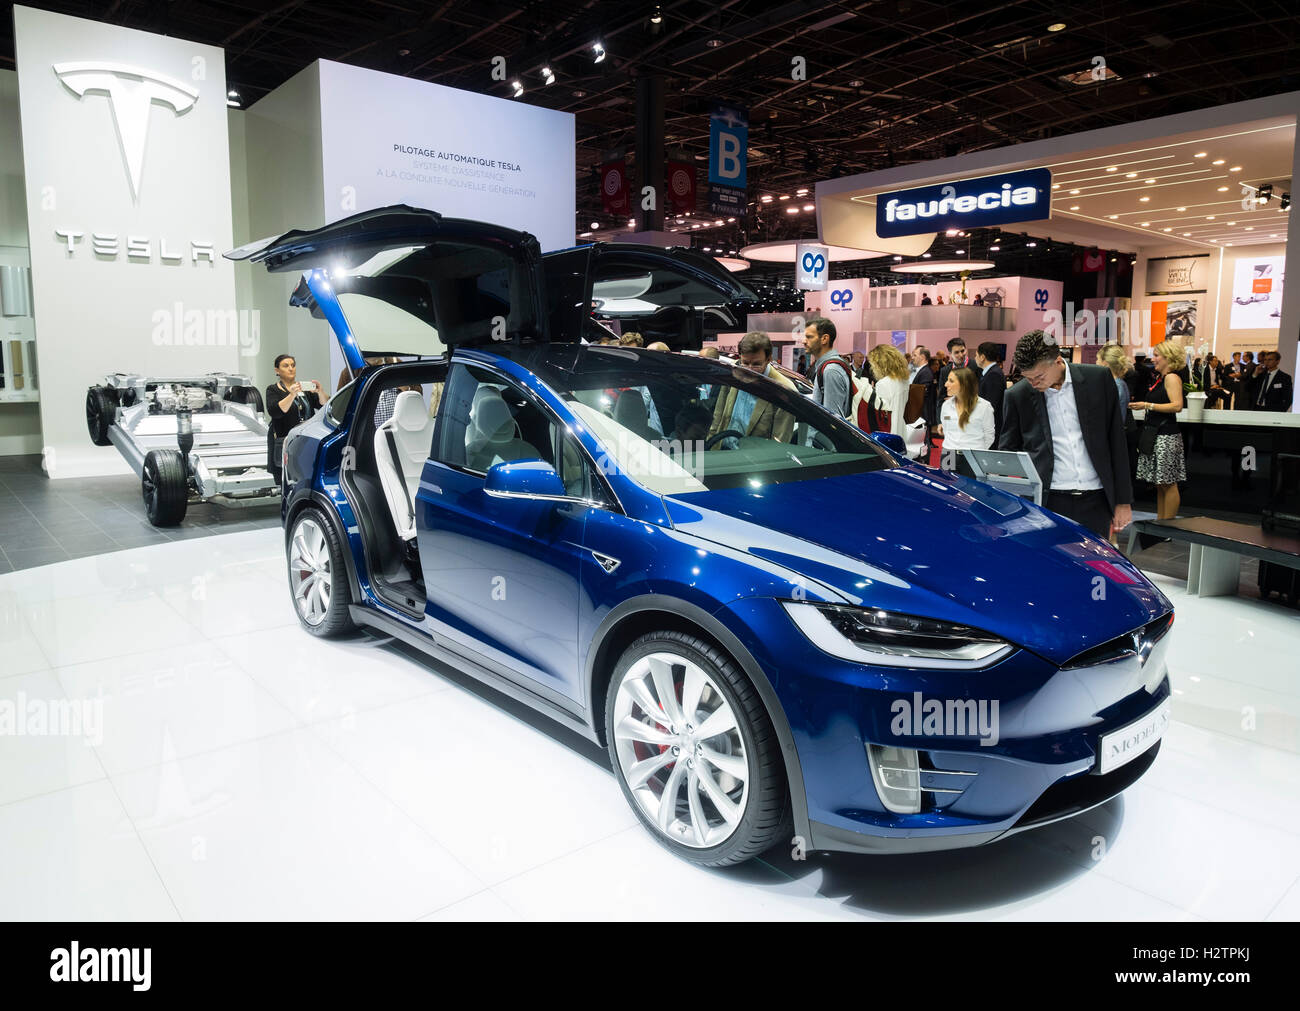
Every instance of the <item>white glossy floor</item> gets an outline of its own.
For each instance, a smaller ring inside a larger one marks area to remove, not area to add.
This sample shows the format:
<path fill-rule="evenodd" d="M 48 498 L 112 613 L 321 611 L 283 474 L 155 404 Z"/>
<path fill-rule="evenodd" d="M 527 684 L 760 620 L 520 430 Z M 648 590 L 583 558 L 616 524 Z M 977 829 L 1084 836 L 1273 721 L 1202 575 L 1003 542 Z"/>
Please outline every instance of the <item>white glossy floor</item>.
<path fill-rule="evenodd" d="M 269 529 L 139 548 L 0 575 L 0 698 L 19 703 L 98 700 L 103 722 L 84 737 L 0 734 L 0 919 L 683 919 L 1300 919 L 1300 615 L 1275 604 L 1184 598 L 1179 581 L 1157 577 L 1179 608 L 1173 657 L 1176 722 L 1152 771 L 1122 798 L 1083 817 L 982 849 L 906 858 L 817 857 L 797 862 L 782 852 L 727 872 L 698 871 L 666 854 L 636 824 L 598 750 L 488 691 L 434 672 L 397 647 L 372 640 L 320 643 L 299 630 L 284 587 L 280 532 Z"/>

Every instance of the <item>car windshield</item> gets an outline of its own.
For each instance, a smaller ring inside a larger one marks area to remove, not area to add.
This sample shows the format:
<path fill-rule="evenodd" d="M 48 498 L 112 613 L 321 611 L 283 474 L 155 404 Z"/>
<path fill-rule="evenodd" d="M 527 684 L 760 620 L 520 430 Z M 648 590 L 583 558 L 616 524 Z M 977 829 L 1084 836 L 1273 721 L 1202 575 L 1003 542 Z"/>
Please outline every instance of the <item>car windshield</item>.
<path fill-rule="evenodd" d="M 740 366 L 733 367 L 665 353 L 631 354 L 621 362 L 614 349 L 600 349 L 609 363 L 601 367 L 561 372 L 547 378 L 574 414 L 600 442 L 617 468 L 659 494 L 681 494 L 749 485 L 753 486 L 886 469 L 896 465 L 894 458 L 855 427 L 825 411 L 785 384 Z"/>

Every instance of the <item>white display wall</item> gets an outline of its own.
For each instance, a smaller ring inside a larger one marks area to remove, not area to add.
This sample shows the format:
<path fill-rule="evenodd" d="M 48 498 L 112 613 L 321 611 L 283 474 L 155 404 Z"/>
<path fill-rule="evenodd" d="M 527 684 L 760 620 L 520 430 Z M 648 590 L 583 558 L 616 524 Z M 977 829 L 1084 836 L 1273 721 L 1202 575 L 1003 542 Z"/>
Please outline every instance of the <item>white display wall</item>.
<path fill-rule="evenodd" d="M 239 330 L 232 267 L 220 254 L 232 245 L 224 56 L 221 49 L 17 6 L 14 15 L 35 326 L 40 367 L 42 448 L 51 478 L 128 472 L 117 452 L 90 444 L 83 410 L 87 388 L 115 370 L 171 375 L 239 369 L 241 341 L 252 336 Z"/>

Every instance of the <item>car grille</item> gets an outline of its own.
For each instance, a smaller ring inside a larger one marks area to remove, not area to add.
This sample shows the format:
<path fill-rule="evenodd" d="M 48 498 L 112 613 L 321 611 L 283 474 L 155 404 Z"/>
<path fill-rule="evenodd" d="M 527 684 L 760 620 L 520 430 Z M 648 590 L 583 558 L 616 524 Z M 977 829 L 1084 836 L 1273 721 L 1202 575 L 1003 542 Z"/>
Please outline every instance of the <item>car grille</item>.
<path fill-rule="evenodd" d="M 1134 656 L 1143 656 L 1150 652 L 1151 648 L 1162 639 L 1172 626 L 1175 614 L 1171 611 L 1136 630 L 1124 634 L 1078 654 L 1066 662 L 1061 669 L 1066 670 L 1095 666 Z"/>

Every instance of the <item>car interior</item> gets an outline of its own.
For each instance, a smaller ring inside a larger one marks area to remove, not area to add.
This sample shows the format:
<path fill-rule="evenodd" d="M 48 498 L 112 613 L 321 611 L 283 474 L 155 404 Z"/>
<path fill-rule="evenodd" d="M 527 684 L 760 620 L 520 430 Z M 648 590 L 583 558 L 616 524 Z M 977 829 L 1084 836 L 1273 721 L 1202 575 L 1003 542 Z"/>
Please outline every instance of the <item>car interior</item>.
<path fill-rule="evenodd" d="M 456 468 L 484 475 L 494 464 L 539 458 L 556 467 L 570 495 L 585 498 L 598 497 L 595 478 L 575 442 L 524 392 L 493 372 L 467 365 L 419 361 L 386 366 L 369 388 L 354 414 L 352 441 L 354 467 L 344 469 L 343 480 L 356 510 L 375 588 L 389 601 L 408 610 L 423 612 L 425 590 L 417 537 L 416 504 L 421 474 L 430 455 Z"/>

